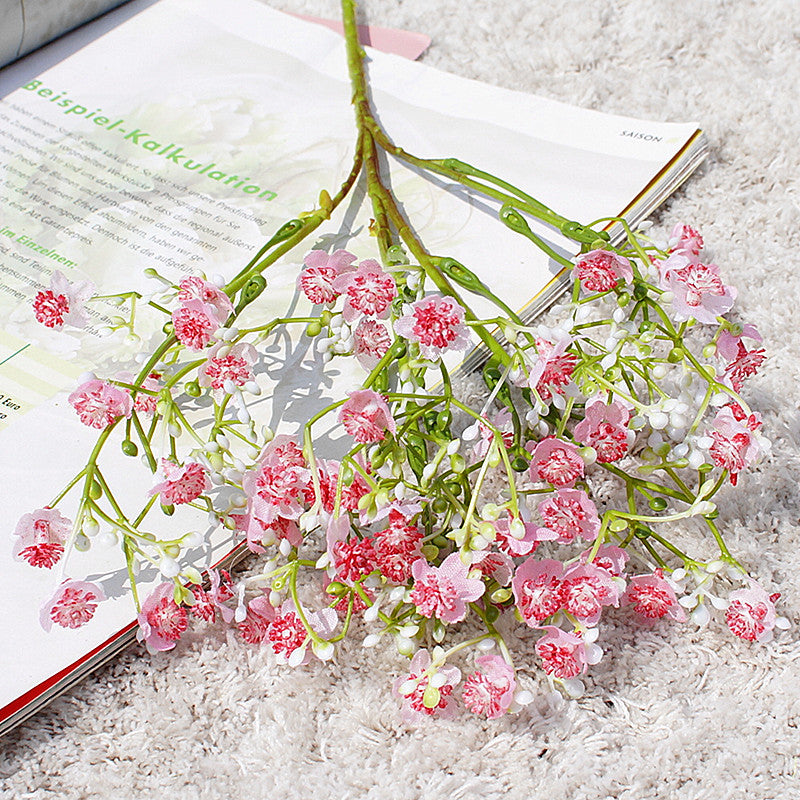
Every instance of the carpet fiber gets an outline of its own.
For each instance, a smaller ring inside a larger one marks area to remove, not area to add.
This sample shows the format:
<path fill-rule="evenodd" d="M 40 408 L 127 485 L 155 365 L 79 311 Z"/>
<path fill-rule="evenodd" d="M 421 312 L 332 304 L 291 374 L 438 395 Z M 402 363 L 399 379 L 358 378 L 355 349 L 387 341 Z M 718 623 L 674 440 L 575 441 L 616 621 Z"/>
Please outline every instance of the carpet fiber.
<path fill-rule="evenodd" d="M 630 628 L 621 613 L 602 629 L 608 657 L 591 670 L 583 699 L 558 702 L 544 694 L 522 714 L 490 723 L 466 716 L 413 729 L 402 726 L 388 685 L 402 663 L 389 649 L 365 651 L 355 642 L 340 652 L 334 663 L 295 670 L 276 667 L 272 657 L 230 637 L 190 638 L 172 653 L 151 658 L 136 646 L 1 741 L 0 782 L 2 798 L 139 798 L 172 797 L 243 799 L 452 798 L 644 799 L 704 800 L 800 798 L 800 648 L 797 625 L 766 646 L 735 640 L 717 621 L 705 629 L 671 625 L 645 630 Z M 782 593 L 781 611 L 796 622 L 800 608 L 798 468 L 800 345 L 796 325 L 800 280 L 796 257 L 800 224 L 800 123 L 797 100 L 800 77 L 800 5 L 794 0 L 596 0 L 554 3 L 547 0 L 363 0 L 362 14 L 374 24 L 424 31 L 434 38 L 424 62 L 447 71 L 597 109 L 656 119 L 699 122 L 709 135 L 712 156 L 655 221 L 665 227 L 680 219 L 698 225 L 724 275 L 739 289 L 738 314 L 762 332 L 771 358 L 746 393 L 763 415 L 773 454 L 755 471 L 742 477 L 740 491 L 723 493 L 720 520 L 732 547 L 764 585 Z M 282 9 L 335 17 L 335 0 L 273 0 Z"/>

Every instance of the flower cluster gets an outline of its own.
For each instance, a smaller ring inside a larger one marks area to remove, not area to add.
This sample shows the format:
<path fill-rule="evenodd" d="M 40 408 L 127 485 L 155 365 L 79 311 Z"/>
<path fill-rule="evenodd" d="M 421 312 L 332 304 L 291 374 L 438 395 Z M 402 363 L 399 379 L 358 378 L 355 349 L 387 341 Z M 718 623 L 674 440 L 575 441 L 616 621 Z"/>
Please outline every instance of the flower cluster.
<path fill-rule="evenodd" d="M 343 250 L 309 252 L 296 283 L 317 314 L 299 319 L 327 359 L 355 357 L 368 372 L 363 385 L 312 418 L 300 439 L 257 430 L 249 409 L 257 395 L 258 343 L 270 326 L 239 330 L 229 294 L 203 278 L 187 278 L 171 290 L 173 347 L 193 354 L 185 369 L 179 357 L 146 363 L 139 377 L 126 373 L 105 381 L 90 375 L 69 398 L 82 423 L 103 431 L 147 413 L 173 443 L 169 455 L 152 462 L 152 494 L 165 509 L 201 503 L 267 561 L 261 575 L 236 583 L 227 573 L 210 570 L 206 579 L 182 558 L 197 541 L 196 533 L 151 545 L 163 578 L 138 609 L 139 636 L 153 650 L 171 650 L 193 620 L 233 625 L 246 642 L 267 648 L 290 666 L 333 657 L 337 644 L 356 624 L 376 626 L 363 641 L 367 648 L 388 637 L 411 661 L 409 672 L 394 683 L 406 719 L 451 714 L 459 705 L 489 719 L 520 708 L 533 697 L 514 671 L 509 623 L 515 620 L 539 633 L 533 650 L 547 679 L 574 696 L 582 690 L 581 676 L 602 657 L 601 622 L 610 609 L 622 608 L 642 626 L 665 620 L 706 624 L 717 610 L 732 633 L 745 641 L 766 642 L 786 621 L 775 613 L 775 601 L 730 555 L 716 526 L 713 494 L 758 462 L 768 448 L 759 417 L 738 393 L 764 360 L 757 330 L 724 320 L 736 291 L 722 283 L 717 266 L 704 263 L 702 238 L 691 228 L 678 226 L 667 249 L 632 233 L 624 247 L 591 249 L 574 260 L 572 301 L 559 315 L 570 322 L 553 329 L 506 319 L 504 360 L 484 370 L 493 397 L 480 412 L 459 399 L 449 382 L 439 395 L 428 388 L 427 374 L 445 371 L 443 356 L 462 351 L 472 342 L 465 307 L 457 298 L 432 291 L 414 268 L 388 270 Z M 42 569 L 59 562 L 71 537 L 88 541 L 109 516 L 98 503 L 110 490 L 95 464 L 75 525 L 53 507 L 27 513 L 17 524 L 14 556 Z M 67 578 L 42 609 L 42 624 L 75 627 L 88 623 L 104 598 L 103 587 Z M 688 556 L 668 538 L 664 526 L 689 517 L 703 519 L 720 550 L 711 562 Z M 189 421 L 180 407 L 180 393 L 191 398 L 207 393 L 217 424 L 205 446 L 176 447 Z M 338 425 L 353 444 L 341 459 L 319 458 L 314 449 L 313 425 Z M 602 477 L 616 479 L 626 488 L 627 504 L 598 503 L 592 487 Z M 444 642 L 468 615 L 480 620 L 485 633 L 445 648 Z M 321 573 L 316 609 L 300 601 L 298 580 L 308 570 Z M 141 553 L 144 544 L 126 518 L 116 528 Z M 452 664 L 469 647 L 476 651 L 472 672 Z M 488 496 L 488 480 L 497 473 L 506 487 Z M 251 453 L 248 465 L 231 441 L 241 440 Z M 139 444 L 150 453 L 152 444 L 139 425 Z M 228 487 L 223 508 L 213 492 Z M 122 448 L 139 451 L 128 433 Z M 419 646 L 433 638 L 434 650 Z"/>
<path fill-rule="evenodd" d="M 147 301 L 135 291 L 104 299 L 126 309 L 112 324 L 135 338 L 137 302 L 156 316 L 163 336 L 135 373 L 85 377 L 68 399 L 81 423 L 97 430 L 97 443 L 87 463 L 50 504 L 22 516 L 15 529 L 14 557 L 42 570 L 64 563 L 65 552 L 104 544 L 123 547 L 142 639 L 152 651 L 172 650 L 191 624 L 231 625 L 252 646 L 265 647 L 290 667 L 334 658 L 340 641 L 357 631 L 367 649 L 389 641 L 409 662 L 393 684 L 404 718 L 453 715 L 459 707 L 491 720 L 531 703 L 534 688 L 514 660 L 538 661 L 544 681 L 576 697 L 584 688 L 581 677 L 603 657 L 602 626 L 610 613 L 639 625 L 709 623 L 713 615 L 744 643 L 765 642 L 789 622 L 775 611 L 778 597 L 760 586 L 729 551 L 718 525 L 717 493 L 737 484 L 769 451 L 760 416 L 741 395 L 766 360 L 757 329 L 726 319 L 737 297 L 694 228 L 678 224 L 664 243 L 613 219 L 626 235 L 614 246 L 607 232 L 562 218 L 507 182 L 454 159 L 423 160 L 392 144 L 369 108 L 351 1 L 343 4 L 359 137 L 353 170 L 334 197 L 322 190 L 318 207 L 283 225 L 243 270 L 227 282 L 198 274 L 175 283 L 148 268 L 163 287 Z M 410 226 L 380 170 L 380 151 L 503 203 L 499 219 L 561 261 L 572 291 L 549 325 L 526 323 L 464 264 L 432 255 Z M 266 360 L 275 337 L 301 333 L 313 340 L 311 351 L 333 372 L 344 358 L 360 364 L 362 379 L 306 421 L 297 435 L 271 429 L 259 418 Z M 267 284 L 262 272 L 305 240 L 347 198 L 362 171 L 375 218 L 371 226 L 379 260 L 319 244 L 302 258 L 290 310 L 267 320 L 257 301 Z M 260 560 L 261 569 L 246 579 L 194 565 L 206 538 L 181 520 L 190 508 L 231 532 Z M 40 612 L 42 625 L 75 628 L 89 623 L 105 601 L 104 586 L 64 577 Z M 99 297 L 57 275 L 33 300 L 32 316 L 52 330 L 84 324 L 83 305 Z M 98 457 L 111 442 L 143 463 L 153 478 L 137 509 L 118 501 Z M 450 366 L 475 345 L 483 345 L 485 396 L 477 405 L 461 397 Z M 577 256 L 570 262 L 548 248 L 527 226 L 526 217 L 538 218 L 574 239 Z M 169 539 L 149 531 L 148 515 L 160 508 L 174 519 Z M 482 320 L 470 308 L 470 293 L 494 304 L 497 314 Z M 141 566 L 157 567 L 161 578 L 143 592 Z M 336 459 L 322 445 L 322 430 L 340 443 Z M 681 524 L 690 520 L 707 535 L 688 535 Z"/>

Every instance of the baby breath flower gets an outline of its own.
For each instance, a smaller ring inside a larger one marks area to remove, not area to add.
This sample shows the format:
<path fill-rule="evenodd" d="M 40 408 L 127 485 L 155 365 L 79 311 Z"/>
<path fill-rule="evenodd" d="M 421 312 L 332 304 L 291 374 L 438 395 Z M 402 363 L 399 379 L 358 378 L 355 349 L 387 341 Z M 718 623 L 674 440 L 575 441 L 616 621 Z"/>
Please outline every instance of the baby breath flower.
<path fill-rule="evenodd" d="M 542 662 L 542 666 L 545 672 L 552 677 L 564 680 L 574 678 L 585 671 L 587 666 L 586 645 L 583 639 L 579 635 L 565 631 L 553 625 L 541 626 L 545 633 L 537 642 L 535 648 Z"/>
<path fill-rule="evenodd" d="M 360 364 L 366 369 L 373 369 L 388 351 L 391 345 L 391 339 L 386 326 L 375 320 L 363 317 L 359 322 L 353 334 L 354 348 L 354 353 Z"/>
<path fill-rule="evenodd" d="M 602 463 L 610 463 L 618 460 L 626 454 L 633 439 L 633 432 L 628 429 L 630 411 L 617 401 L 606 404 L 601 401 L 595 401 L 587 405 L 584 419 L 575 426 L 574 434 L 577 441 L 594 449 L 597 454 L 597 460 Z"/>
<path fill-rule="evenodd" d="M 659 265 L 662 288 L 671 292 L 673 296 L 672 303 L 674 318 L 678 321 L 694 319 L 701 323 L 712 324 L 717 322 L 717 317 L 727 312 L 732 306 L 737 294 L 734 287 L 724 285 L 719 274 L 719 269 L 716 265 L 694 262 L 684 253 L 674 253 Z"/>
<path fill-rule="evenodd" d="M 137 638 L 145 643 L 149 651 L 165 651 L 174 648 L 178 640 L 186 630 L 188 625 L 186 609 L 176 604 L 173 596 L 174 590 L 174 583 L 160 583 L 144 602 L 138 617 L 139 627 Z"/>
<path fill-rule="evenodd" d="M 419 344 L 422 357 L 426 359 L 437 360 L 446 352 L 452 350 L 465 350 L 469 345 L 469 336 L 464 320 L 464 309 L 452 298 L 434 294 L 412 303 L 404 315 L 394 323 L 395 332 L 408 340 Z"/>
<path fill-rule="evenodd" d="M 546 482 L 560 488 L 573 486 L 576 480 L 584 475 L 584 462 L 578 452 L 578 448 L 572 443 L 552 437 L 548 437 L 537 443 L 532 450 L 529 472 L 531 480 L 535 482 L 540 481 Z"/>
<path fill-rule="evenodd" d="M 257 351 L 251 344 L 242 342 L 232 345 L 220 341 L 209 349 L 206 362 L 198 368 L 198 385 L 205 387 L 210 387 L 219 401 L 225 392 L 229 393 L 225 387 L 230 383 L 236 388 L 246 386 L 254 377 L 252 368 L 258 357 Z"/>
<path fill-rule="evenodd" d="M 99 586 L 90 582 L 67 579 L 60 584 L 53 595 L 42 607 L 40 614 L 40 623 L 44 630 L 49 631 L 54 623 L 65 628 L 74 628 L 81 627 L 92 619 L 100 602 L 106 600 L 106 596 Z"/>
<path fill-rule="evenodd" d="M 339 418 L 347 431 L 358 443 L 370 443 L 382 441 L 385 437 L 385 431 L 394 434 L 397 426 L 383 397 L 373 390 L 366 389 L 351 392 L 348 399 L 341 408 Z"/>
<path fill-rule="evenodd" d="M 466 615 L 467 603 L 476 600 L 483 595 L 485 587 L 481 580 L 468 578 L 468 567 L 462 561 L 459 553 L 451 553 L 438 568 L 431 566 L 423 559 L 419 559 L 412 564 L 412 573 L 414 580 L 414 586 L 411 592 L 411 601 L 416 607 L 419 613 L 426 617 L 435 617 L 445 623 L 453 623 L 462 620 Z"/>
<path fill-rule="evenodd" d="M 150 495 L 159 494 L 162 505 L 177 505 L 190 502 L 211 488 L 206 467 L 196 462 L 186 462 L 183 466 L 166 459 L 161 460 L 161 470 L 165 479 L 150 490 Z"/>
<path fill-rule="evenodd" d="M 384 319 L 389 316 L 389 308 L 397 293 L 394 277 L 383 271 L 377 261 L 369 259 L 361 262 L 356 270 L 340 274 L 333 282 L 333 288 L 345 297 L 342 313 L 345 322 L 352 323 L 363 316 Z"/>
<path fill-rule="evenodd" d="M 662 569 L 656 569 L 651 575 L 639 575 L 631 578 L 627 589 L 622 598 L 622 602 L 631 604 L 641 620 L 649 622 L 665 617 L 669 617 L 679 622 L 686 622 L 686 614 L 678 601 L 672 585 L 664 578 Z"/>
<path fill-rule="evenodd" d="M 38 292 L 33 302 L 34 315 L 37 321 L 49 328 L 56 330 L 60 330 L 66 325 L 77 328 L 84 328 L 88 323 L 89 319 L 85 309 L 85 302 L 96 293 L 96 287 L 89 281 L 74 284 L 70 283 L 60 271 L 56 270 L 52 273 L 49 289 Z"/>
<path fill-rule="evenodd" d="M 69 396 L 68 400 L 75 410 L 83 424 L 101 430 L 112 424 L 122 417 L 130 417 L 133 408 L 133 404 L 129 393 L 105 381 L 93 379 L 82 384 L 73 392 Z"/>
<path fill-rule="evenodd" d="M 172 313 L 172 322 L 176 338 L 189 349 L 193 351 L 199 351 L 205 348 L 210 342 L 214 333 L 219 327 L 219 321 L 214 307 L 199 300 L 191 300 L 183 304 Z"/>
<path fill-rule="evenodd" d="M 575 262 L 574 273 L 582 288 L 590 292 L 606 292 L 614 288 L 620 280 L 630 283 L 633 279 L 633 271 L 629 260 L 612 252 L 605 250 L 593 250 L 580 256 Z"/>
<path fill-rule="evenodd" d="M 59 561 L 64 552 L 64 544 L 73 526 L 72 521 L 61 515 L 57 509 L 43 508 L 23 515 L 17 524 L 14 533 L 17 538 L 12 553 L 15 560 L 23 560 L 35 567 L 50 569 Z"/>
<path fill-rule="evenodd" d="M 408 675 L 396 679 L 392 690 L 402 701 L 401 713 L 405 721 L 412 723 L 434 715 L 445 718 L 453 714 L 455 702 L 452 689 L 460 683 L 461 675 L 460 670 L 453 666 L 442 666 L 432 672 L 431 668 L 432 659 L 428 650 L 422 649 L 417 651 L 411 661 Z M 434 681 L 437 676 L 441 676 L 438 680 Z"/>
<path fill-rule="evenodd" d="M 560 562 L 552 559 L 537 560 L 533 558 L 529 558 L 517 568 L 512 583 L 513 593 L 517 607 L 528 627 L 539 627 L 541 622 L 555 614 L 562 606 L 562 580 L 565 566 Z"/>
<path fill-rule="evenodd" d="M 178 300 L 184 305 L 196 301 L 211 308 L 213 318 L 221 325 L 233 310 L 232 304 L 226 294 L 216 285 L 196 276 L 192 276 L 181 281 L 179 285 Z"/>
<path fill-rule="evenodd" d="M 462 691 L 462 699 L 465 705 L 472 713 L 492 719 L 502 716 L 510 707 L 514 699 L 516 684 L 514 669 L 499 655 L 484 655 L 477 658 L 475 663 L 478 669 L 465 679 Z"/>
<path fill-rule="evenodd" d="M 538 508 L 546 527 L 555 532 L 560 542 L 567 543 L 573 542 L 578 536 L 588 541 L 594 541 L 600 529 L 600 519 L 595 505 L 584 491 L 580 490 L 562 488 L 539 504 Z"/>
<path fill-rule="evenodd" d="M 311 250 L 304 259 L 305 268 L 301 272 L 298 278 L 298 286 L 312 303 L 319 305 L 333 302 L 341 293 L 334 288 L 334 281 L 339 275 L 352 270 L 351 264 L 356 258 L 353 254 L 341 249 L 329 255 L 322 250 Z"/>
<path fill-rule="evenodd" d="M 773 629 L 776 623 L 776 616 L 774 604 L 778 600 L 779 594 L 769 595 L 756 581 L 749 579 L 747 587 L 730 593 L 728 607 L 725 613 L 725 621 L 732 633 L 746 641 L 769 642 L 773 636 Z"/>

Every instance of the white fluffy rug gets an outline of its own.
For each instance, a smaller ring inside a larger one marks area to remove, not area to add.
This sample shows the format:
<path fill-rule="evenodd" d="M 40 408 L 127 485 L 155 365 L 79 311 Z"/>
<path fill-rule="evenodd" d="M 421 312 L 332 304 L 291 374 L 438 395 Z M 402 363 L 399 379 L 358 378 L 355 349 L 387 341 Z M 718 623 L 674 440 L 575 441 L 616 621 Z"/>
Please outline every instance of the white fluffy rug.
<path fill-rule="evenodd" d="M 486 723 L 470 716 L 411 730 L 400 724 L 388 687 L 401 662 L 389 651 L 363 651 L 354 643 L 331 664 L 294 671 L 275 667 L 272 657 L 233 639 L 190 639 L 171 654 L 151 658 L 136 646 L 0 742 L 2 798 L 286 798 L 383 798 L 484 798 L 593 798 L 702 800 L 800 798 L 800 645 L 797 625 L 765 647 L 736 640 L 718 625 L 699 631 L 681 625 L 635 632 L 620 621 L 619 627 L 603 630 L 609 656 L 590 672 L 587 695 L 579 701 L 541 701 L 517 716 Z M 711 141 L 712 157 L 664 211 L 663 225 L 682 219 L 700 225 L 716 260 L 740 291 L 739 313 L 763 333 L 771 359 L 748 390 L 775 445 L 770 459 L 720 506 L 730 545 L 764 584 L 783 592 L 781 611 L 796 622 L 800 616 L 800 525 L 797 386 L 800 375 L 798 232 L 800 228 L 800 122 L 798 110 L 800 5 L 796 0 L 524 0 L 362 0 L 364 14 L 374 24 L 422 30 L 434 38 L 424 62 L 449 71 L 585 106 L 657 119 L 700 121 Z M 273 0 L 279 8 L 335 16 L 336 0 Z"/>

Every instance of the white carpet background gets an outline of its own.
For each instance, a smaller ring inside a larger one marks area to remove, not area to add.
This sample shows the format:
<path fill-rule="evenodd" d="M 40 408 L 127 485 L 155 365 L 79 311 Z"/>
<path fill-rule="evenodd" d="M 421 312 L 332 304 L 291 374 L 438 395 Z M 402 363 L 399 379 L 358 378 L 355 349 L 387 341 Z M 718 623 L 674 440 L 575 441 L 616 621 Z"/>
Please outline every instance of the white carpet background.
<path fill-rule="evenodd" d="M 400 725 L 388 685 L 402 664 L 389 650 L 364 652 L 354 643 L 331 664 L 292 671 L 275 667 L 272 657 L 231 638 L 191 639 L 171 654 L 151 658 L 136 647 L 0 741 L 0 793 L 3 799 L 152 798 L 298 799 L 533 798 L 559 800 L 591 798 L 703 800 L 800 798 L 800 645 L 797 625 L 765 647 L 738 642 L 717 623 L 700 632 L 676 626 L 644 631 L 628 628 L 621 623 L 602 629 L 609 656 L 590 672 L 587 695 L 577 702 L 539 703 L 521 715 L 487 723 L 468 716 L 411 730 Z M 800 233 L 800 4 L 795 0 L 517 0 L 363 0 L 363 13 L 371 23 L 424 31 L 434 38 L 424 62 L 459 74 L 589 107 L 656 119 L 700 122 L 713 146 L 706 165 L 666 208 L 664 225 L 683 219 L 699 226 L 727 278 L 738 287 L 740 319 L 757 324 L 771 358 L 747 392 L 765 416 L 765 432 L 774 440 L 773 454 L 720 509 L 731 547 L 767 586 L 783 592 L 782 613 L 800 622 L 799 382 Z M 273 0 L 278 8 L 335 17 L 336 0 Z"/>

